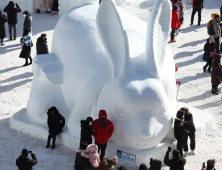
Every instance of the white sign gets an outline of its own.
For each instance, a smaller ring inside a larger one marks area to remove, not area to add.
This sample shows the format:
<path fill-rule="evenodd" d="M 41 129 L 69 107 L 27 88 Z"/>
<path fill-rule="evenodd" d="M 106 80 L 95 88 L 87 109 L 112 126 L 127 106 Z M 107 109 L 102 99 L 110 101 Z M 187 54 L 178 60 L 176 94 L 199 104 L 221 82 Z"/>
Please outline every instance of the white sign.
<path fill-rule="evenodd" d="M 131 154 L 118 150 L 117 151 L 117 157 L 120 159 L 130 162 L 136 163 L 136 155 Z"/>

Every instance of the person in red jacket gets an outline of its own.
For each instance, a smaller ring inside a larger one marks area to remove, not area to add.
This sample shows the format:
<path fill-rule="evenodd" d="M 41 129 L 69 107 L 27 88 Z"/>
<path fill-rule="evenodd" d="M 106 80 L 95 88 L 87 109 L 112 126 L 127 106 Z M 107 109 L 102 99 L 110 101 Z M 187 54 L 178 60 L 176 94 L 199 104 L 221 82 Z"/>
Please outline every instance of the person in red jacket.
<path fill-rule="evenodd" d="M 198 13 L 198 26 L 200 26 L 201 18 L 201 9 L 203 9 L 204 4 L 204 0 L 193 0 L 193 5 L 192 3 L 193 9 L 191 17 L 191 22 L 190 26 L 194 25 L 193 24 L 194 15 L 195 15 L 197 11 Z"/>
<path fill-rule="evenodd" d="M 102 160 L 105 155 L 105 152 L 109 138 L 111 138 L 112 134 L 113 134 L 114 128 L 113 123 L 109 120 L 107 118 L 107 114 L 105 110 L 100 110 L 99 113 L 99 119 L 97 119 L 93 122 L 92 127 L 93 135 L 95 139 L 95 143 L 98 147 L 98 151 L 99 153 L 101 149 L 100 161 L 101 160 Z"/>
<path fill-rule="evenodd" d="M 172 14 L 171 26 L 172 30 L 171 35 L 171 41 L 169 42 L 176 42 L 175 37 L 174 39 L 175 30 L 179 27 L 181 27 L 181 25 L 179 21 L 178 6 L 177 5 L 173 5 Z"/>

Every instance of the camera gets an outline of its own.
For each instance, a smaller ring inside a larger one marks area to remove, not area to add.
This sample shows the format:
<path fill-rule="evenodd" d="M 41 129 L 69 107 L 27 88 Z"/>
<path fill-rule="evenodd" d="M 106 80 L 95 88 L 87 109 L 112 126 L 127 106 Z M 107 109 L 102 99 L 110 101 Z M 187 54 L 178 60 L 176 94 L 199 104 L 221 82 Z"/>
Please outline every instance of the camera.
<path fill-rule="evenodd" d="M 28 153 L 32 153 L 32 151 L 28 151 Z"/>

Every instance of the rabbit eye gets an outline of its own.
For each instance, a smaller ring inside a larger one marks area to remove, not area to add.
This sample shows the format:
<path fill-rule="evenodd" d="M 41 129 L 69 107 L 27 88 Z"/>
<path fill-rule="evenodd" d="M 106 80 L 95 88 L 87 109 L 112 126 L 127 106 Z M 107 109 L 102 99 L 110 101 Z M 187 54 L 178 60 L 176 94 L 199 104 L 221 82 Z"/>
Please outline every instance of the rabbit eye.
<path fill-rule="evenodd" d="M 125 109 L 120 108 L 116 108 L 115 111 L 115 115 L 117 116 L 114 116 L 118 119 L 123 120 L 121 119 L 126 119 L 128 116 L 126 111 L 123 110 Z"/>

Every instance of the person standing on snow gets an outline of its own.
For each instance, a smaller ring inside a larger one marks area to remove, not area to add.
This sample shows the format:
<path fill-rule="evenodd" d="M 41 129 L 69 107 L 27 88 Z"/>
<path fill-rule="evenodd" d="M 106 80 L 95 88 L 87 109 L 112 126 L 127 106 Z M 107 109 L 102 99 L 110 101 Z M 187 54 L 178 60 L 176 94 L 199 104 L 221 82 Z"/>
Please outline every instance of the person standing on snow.
<path fill-rule="evenodd" d="M 218 77 L 219 74 L 222 68 L 221 64 L 220 63 L 221 59 L 221 55 L 216 53 L 215 53 L 213 58 L 214 60 L 212 64 L 211 80 L 212 86 L 212 94 L 214 94 L 218 95 L 218 85 L 221 84 L 221 80 Z"/>
<path fill-rule="evenodd" d="M 30 151 L 30 152 L 26 149 L 24 149 L 23 148 L 22 153 L 16 160 L 16 164 L 19 170 L 32 170 L 32 167 L 38 163 L 37 159 L 33 151 Z M 30 153 L 31 153 L 32 160 L 28 158 L 29 154 Z"/>
<path fill-rule="evenodd" d="M 180 109 L 177 113 L 174 123 L 174 137 L 176 138 L 177 142 L 177 148 L 180 152 L 180 156 L 183 156 L 183 150 L 184 138 L 184 134 L 190 132 L 186 129 L 185 129 L 183 121 L 184 121 L 183 118 L 183 116 L 185 112 L 181 110 Z"/>
<path fill-rule="evenodd" d="M 4 12 L 8 13 L 7 14 L 8 23 L 9 29 L 10 40 L 12 40 L 12 27 L 14 31 L 14 40 L 16 40 L 17 32 L 17 25 L 18 21 L 17 17 L 17 13 L 21 12 L 21 9 L 17 3 L 15 4 L 13 1 L 9 1 L 9 4 L 4 8 Z M 16 8 L 15 6 L 16 5 Z"/>
<path fill-rule="evenodd" d="M 179 11 L 179 20 L 181 25 L 183 25 L 184 19 L 184 12 L 186 11 L 186 7 L 184 3 L 183 4 L 183 0 L 179 0 L 177 3 L 178 7 L 179 6 L 178 10 L 179 8 L 178 13 Z M 179 33 L 180 32 L 182 31 L 178 28 L 176 31 L 177 36 Z"/>
<path fill-rule="evenodd" d="M 4 14 L 3 15 L 1 8 L 0 10 L 0 41 L 1 39 L 0 45 L 3 46 L 4 45 L 3 43 L 5 36 L 6 38 L 5 24 L 8 20 Z"/>
<path fill-rule="evenodd" d="M 50 53 L 48 51 L 47 39 L 47 35 L 44 33 L 40 35 L 42 36 L 38 38 L 36 43 L 36 47 L 37 55 L 46 54 Z"/>
<path fill-rule="evenodd" d="M 173 5 L 172 14 L 171 26 L 172 30 L 171 35 L 171 41 L 169 42 L 176 42 L 175 37 L 174 39 L 175 30 L 179 28 L 180 27 L 181 27 L 180 21 L 179 21 L 178 6 L 177 5 Z"/>
<path fill-rule="evenodd" d="M 92 139 L 93 131 L 91 129 L 93 122 L 93 118 L 91 117 L 87 117 L 87 119 L 86 120 L 82 120 L 80 121 L 81 125 L 80 143 L 80 149 L 85 149 L 85 145 L 87 145 L 87 146 L 91 144 L 92 144 Z"/>
<path fill-rule="evenodd" d="M 30 30 L 28 28 L 24 28 L 23 31 L 23 38 L 22 36 L 21 41 L 20 43 L 22 47 L 22 50 L 19 57 L 21 58 L 25 58 L 26 61 L 24 65 L 22 66 L 27 66 L 32 64 L 31 52 L 32 42 Z M 30 63 L 28 63 L 28 59 L 30 59 Z"/>
<path fill-rule="evenodd" d="M 219 51 L 221 40 L 221 30 L 220 21 L 220 17 L 219 15 L 215 15 L 215 19 L 212 21 L 213 27 L 213 29 L 215 33 L 213 36 L 215 41 L 216 49 L 216 54 L 217 52 L 219 55 Z"/>
<path fill-rule="evenodd" d="M 24 11 L 23 13 L 25 18 L 23 26 L 23 28 L 27 28 L 31 31 L 30 32 L 32 36 L 32 18 L 31 13 L 30 15 L 28 11 Z"/>
<path fill-rule="evenodd" d="M 58 7 L 59 5 L 58 0 L 53 0 L 52 11 L 53 11 L 53 15 L 58 15 L 59 10 Z"/>
<path fill-rule="evenodd" d="M 102 160 L 105 155 L 105 152 L 109 138 L 111 138 L 112 135 L 114 130 L 113 123 L 109 120 L 107 118 L 107 114 L 105 110 L 100 110 L 99 113 L 99 119 L 96 119 L 93 123 L 92 128 L 91 128 L 94 133 L 93 134 L 93 135 L 95 139 L 95 143 L 98 147 L 98 151 L 99 153 L 101 149 L 100 161 L 101 160 Z"/>
<path fill-rule="evenodd" d="M 36 9 L 36 13 L 40 13 L 41 12 L 41 8 L 42 10 L 44 6 L 44 0 L 34 0 L 33 4 L 34 2 L 34 9 Z"/>
<path fill-rule="evenodd" d="M 62 129 L 65 125 L 65 121 L 64 117 L 60 114 L 59 113 L 59 112 L 55 106 L 54 108 L 54 106 L 50 108 L 47 113 L 48 117 L 47 123 L 49 128 L 48 134 L 49 132 L 46 148 L 49 148 L 50 146 L 50 142 L 52 138 L 52 145 L 51 149 L 54 149 L 55 148 L 56 136 L 57 135 L 61 133 L 62 131 Z"/>
<path fill-rule="evenodd" d="M 52 4 L 52 0 L 45 0 L 44 2 L 44 6 L 46 10 L 47 8 L 46 13 L 51 13 L 51 9 L 50 8 Z"/>
<path fill-rule="evenodd" d="M 191 17 L 191 22 L 190 26 L 194 25 L 193 24 L 194 17 L 197 11 L 198 13 L 198 26 L 200 26 L 201 20 L 201 11 L 203 8 L 204 4 L 204 0 L 193 0 L 192 7 L 193 5 L 193 9 Z"/>
<path fill-rule="evenodd" d="M 189 133 L 185 133 L 184 136 L 184 149 L 185 155 L 184 153 L 185 158 L 187 156 L 188 148 L 187 139 L 188 141 L 188 135 L 190 139 L 190 148 L 192 152 L 193 155 L 195 155 L 195 151 L 194 153 L 195 147 L 195 134 L 196 130 L 195 126 L 193 122 L 193 118 L 192 113 L 190 113 L 188 108 L 184 107 L 183 107 L 179 109 L 185 112 L 184 115 L 184 121 L 183 123 L 186 130 L 187 128 L 188 132 Z"/>
<path fill-rule="evenodd" d="M 211 69 L 213 58 L 213 56 L 216 50 L 215 42 L 213 37 L 211 37 L 207 39 L 207 42 L 204 47 L 204 51 L 205 51 L 203 56 L 203 60 L 207 62 L 205 66 L 204 65 L 203 70 L 205 73 L 208 66 L 208 73 L 211 73 Z"/>

